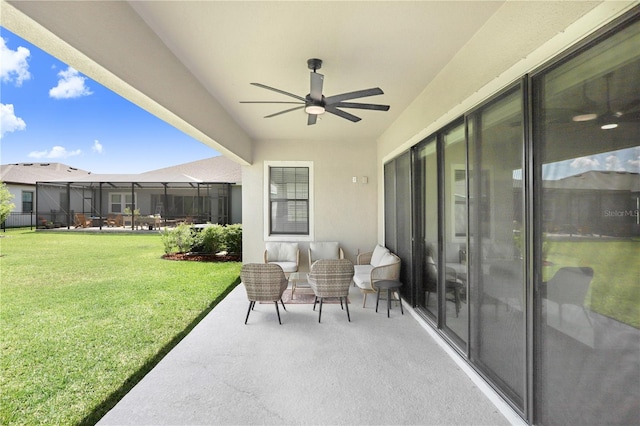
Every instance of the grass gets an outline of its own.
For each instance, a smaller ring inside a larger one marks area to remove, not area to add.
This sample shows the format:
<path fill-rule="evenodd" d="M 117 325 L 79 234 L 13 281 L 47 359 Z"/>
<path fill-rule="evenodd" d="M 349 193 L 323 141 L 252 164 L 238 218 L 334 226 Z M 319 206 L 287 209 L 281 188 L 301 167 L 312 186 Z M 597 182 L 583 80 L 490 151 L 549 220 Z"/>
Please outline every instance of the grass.
<path fill-rule="evenodd" d="M 94 424 L 129 390 L 239 282 L 240 263 L 173 262 L 161 259 L 163 248 L 159 234 L 130 235 L 47 233 L 24 230 L 8 230 L 0 240 L 0 325 L 1 331 L 0 424 Z"/>
<path fill-rule="evenodd" d="M 588 266 L 594 269 L 594 276 L 590 288 L 590 293 L 587 297 L 587 304 L 594 311 L 640 329 L 640 241 L 636 240 L 594 240 L 548 241 L 549 249 L 546 260 L 553 262 L 551 267 L 545 267 L 544 279 L 548 280 L 562 266 Z"/>

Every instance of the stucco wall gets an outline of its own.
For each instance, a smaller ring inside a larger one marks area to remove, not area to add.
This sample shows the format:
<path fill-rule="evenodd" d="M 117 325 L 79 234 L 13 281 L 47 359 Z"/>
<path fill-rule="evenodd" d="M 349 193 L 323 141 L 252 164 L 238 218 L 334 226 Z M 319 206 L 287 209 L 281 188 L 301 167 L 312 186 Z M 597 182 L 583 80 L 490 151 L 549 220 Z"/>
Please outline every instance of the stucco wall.
<path fill-rule="evenodd" d="M 377 192 L 376 157 L 375 141 L 327 141 L 315 143 L 290 141 L 262 141 L 255 144 L 254 163 L 250 166 L 243 166 L 243 262 L 262 262 L 264 249 L 264 161 L 312 161 L 314 172 L 314 202 L 315 212 L 314 241 L 338 241 L 345 252 L 345 257 L 355 262 L 357 252 L 364 252 L 372 250 L 377 240 L 377 213 L 375 208 Z M 307 255 L 308 241 L 300 241 L 301 256 L 300 263 L 300 270 L 308 270 L 308 260 Z M 361 183 L 364 176 L 368 177 L 368 183 Z M 357 177 L 358 183 L 352 183 L 353 176 Z"/>

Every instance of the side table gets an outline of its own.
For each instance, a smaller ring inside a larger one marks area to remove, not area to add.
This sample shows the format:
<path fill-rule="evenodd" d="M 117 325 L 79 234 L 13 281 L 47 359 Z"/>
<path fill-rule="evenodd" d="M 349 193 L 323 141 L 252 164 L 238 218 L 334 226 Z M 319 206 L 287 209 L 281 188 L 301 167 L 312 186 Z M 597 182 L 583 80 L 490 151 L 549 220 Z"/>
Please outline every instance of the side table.
<path fill-rule="evenodd" d="M 387 293 L 387 315 L 389 319 L 390 306 L 392 301 L 399 301 L 402 315 L 403 315 L 403 311 L 402 302 L 399 295 L 399 289 L 402 285 L 402 283 L 398 281 L 388 280 L 381 280 L 374 283 L 375 287 L 377 287 L 376 312 L 378 312 L 378 308 L 380 293 L 380 291 L 386 289 Z M 398 292 L 398 299 L 392 299 L 391 294 L 392 296 L 393 292 Z"/>

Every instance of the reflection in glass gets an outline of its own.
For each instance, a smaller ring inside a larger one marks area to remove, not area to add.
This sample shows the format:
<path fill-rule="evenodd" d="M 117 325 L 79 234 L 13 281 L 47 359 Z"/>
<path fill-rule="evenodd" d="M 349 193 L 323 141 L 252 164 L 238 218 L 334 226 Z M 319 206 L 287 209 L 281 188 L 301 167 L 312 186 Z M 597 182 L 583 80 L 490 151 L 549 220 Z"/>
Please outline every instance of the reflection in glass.
<path fill-rule="evenodd" d="M 536 416 L 538 424 L 637 424 L 640 417 L 640 243 L 638 208 L 640 193 L 639 179 L 640 91 L 640 23 L 636 22 L 598 45 L 534 79 L 534 94 L 539 103 L 534 111 L 535 133 L 534 143 L 539 148 L 535 173 L 542 179 L 542 194 L 536 207 L 540 225 L 535 236 L 538 255 L 535 316 L 536 332 Z"/>

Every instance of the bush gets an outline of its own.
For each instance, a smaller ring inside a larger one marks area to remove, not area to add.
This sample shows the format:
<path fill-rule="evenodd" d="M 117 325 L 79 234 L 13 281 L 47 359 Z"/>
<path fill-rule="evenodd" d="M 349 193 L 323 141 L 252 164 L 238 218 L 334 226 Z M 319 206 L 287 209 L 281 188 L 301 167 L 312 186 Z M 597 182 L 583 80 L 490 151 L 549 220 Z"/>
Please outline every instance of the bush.
<path fill-rule="evenodd" d="M 167 229 L 161 232 L 161 236 L 164 248 L 165 254 L 170 254 L 176 252 L 182 253 L 193 252 L 199 252 L 215 254 L 226 249 L 229 253 L 242 253 L 242 224 L 237 224 L 224 226 L 216 224 L 210 225 L 204 228 L 199 232 L 195 232 L 191 226 L 186 224 L 182 224 L 171 230 Z"/>
<path fill-rule="evenodd" d="M 198 235 L 199 245 L 204 253 L 217 253 L 225 249 L 225 228 L 221 225 L 215 224 L 205 227 Z"/>
<path fill-rule="evenodd" d="M 226 250 L 230 253 L 242 253 L 242 224 L 233 224 L 225 226 L 225 242 Z"/>
<path fill-rule="evenodd" d="M 192 246 L 194 245 L 195 239 L 190 225 L 180 224 L 176 228 L 169 230 L 165 228 L 165 230 L 161 232 L 161 238 L 163 243 L 165 254 L 170 254 L 175 252 L 184 253 L 191 251 Z"/>
<path fill-rule="evenodd" d="M 169 229 L 165 228 L 165 230 L 161 232 L 161 238 L 164 248 L 165 254 L 170 254 L 176 251 L 177 246 L 176 244 L 176 240 L 174 231 Z"/>

